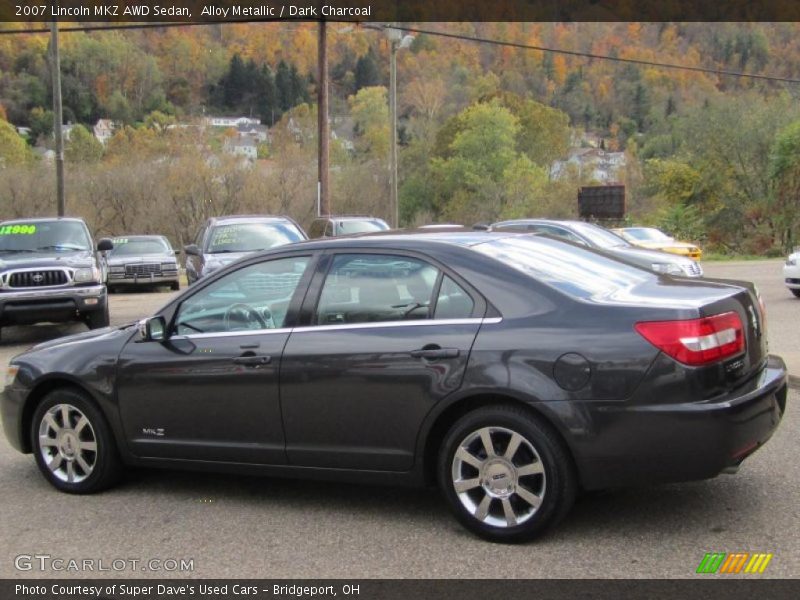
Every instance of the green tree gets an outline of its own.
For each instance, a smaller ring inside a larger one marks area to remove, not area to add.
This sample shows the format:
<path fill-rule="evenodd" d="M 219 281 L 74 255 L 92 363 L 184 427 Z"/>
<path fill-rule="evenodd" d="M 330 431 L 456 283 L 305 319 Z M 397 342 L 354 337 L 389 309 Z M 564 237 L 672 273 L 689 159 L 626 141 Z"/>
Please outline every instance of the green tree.
<path fill-rule="evenodd" d="M 774 216 L 778 240 L 784 252 L 792 251 L 798 237 L 798 227 L 800 223 L 800 121 L 796 121 L 779 132 L 777 136 L 770 156 L 769 175 L 773 185 L 774 193 L 771 204 L 771 211 Z"/>
<path fill-rule="evenodd" d="M 28 163 L 32 161 L 33 156 L 29 148 L 24 139 L 19 135 L 14 127 L 5 120 L 0 120 L 0 168 L 4 168 Z"/>
<path fill-rule="evenodd" d="M 532 164 L 529 160 L 520 162 L 520 156 L 516 149 L 516 138 L 520 128 L 519 120 L 495 98 L 489 102 L 477 103 L 466 109 L 459 117 L 461 126 L 450 145 L 447 158 L 436 157 L 431 160 L 431 170 L 438 184 L 438 194 L 441 205 L 441 214 L 450 219 L 464 222 L 473 220 L 488 221 L 494 220 L 502 211 L 508 200 L 508 178 L 518 174 L 514 170 Z"/>
<path fill-rule="evenodd" d="M 68 162 L 75 163 L 96 163 L 102 158 L 104 149 L 102 145 L 87 128 L 81 125 L 77 125 L 71 130 L 69 138 L 65 145 L 65 158 Z"/>
<path fill-rule="evenodd" d="M 366 157 L 383 159 L 388 156 L 390 139 L 388 107 L 387 102 L 387 91 L 385 87 L 378 86 L 363 88 L 349 98 L 349 102 L 357 136 L 356 145 L 358 152 Z"/>
<path fill-rule="evenodd" d="M 359 58 L 356 64 L 355 71 L 355 90 L 356 92 L 362 88 L 376 86 L 380 84 L 380 75 L 375 58 L 373 50 L 370 48 L 368 52 Z"/>
<path fill-rule="evenodd" d="M 31 110 L 29 118 L 29 125 L 31 129 L 30 140 L 34 145 L 40 138 L 47 138 L 53 133 L 54 123 L 54 115 L 52 111 L 44 109 L 40 107 L 36 107 Z"/>

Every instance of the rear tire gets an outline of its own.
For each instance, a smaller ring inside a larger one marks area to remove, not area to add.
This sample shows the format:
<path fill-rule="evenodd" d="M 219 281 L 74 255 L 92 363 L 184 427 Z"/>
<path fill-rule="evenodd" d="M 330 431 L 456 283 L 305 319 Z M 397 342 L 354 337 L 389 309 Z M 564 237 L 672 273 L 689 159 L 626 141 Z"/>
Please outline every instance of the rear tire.
<path fill-rule="evenodd" d="M 86 325 L 92 330 L 101 328 L 108 327 L 110 323 L 108 300 L 106 299 L 105 306 L 100 310 L 95 311 L 85 314 Z"/>
<path fill-rule="evenodd" d="M 179 291 L 180 289 L 180 282 L 176 281 L 171 283 L 170 288 L 173 291 Z"/>
<path fill-rule="evenodd" d="M 503 405 L 482 408 L 469 413 L 454 423 L 440 448 L 437 469 L 439 485 L 456 519 L 471 532 L 492 542 L 517 543 L 532 540 L 564 517 L 574 503 L 577 482 L 571 458 L 561 439 L 550 427 L 522 408 Z"/>
<path fill-rule="evenodd" d="M 47 481 L 60 491 L 76 494 L 94 493 L 110 487 L 118 480 L 122 470 L 122 465 L 112 433 L 103 415 L 82 391 L 68 388 L 51 391 L 39 405 L 34 413 L 30 432 L 33 451 L 38 466 Z"/>

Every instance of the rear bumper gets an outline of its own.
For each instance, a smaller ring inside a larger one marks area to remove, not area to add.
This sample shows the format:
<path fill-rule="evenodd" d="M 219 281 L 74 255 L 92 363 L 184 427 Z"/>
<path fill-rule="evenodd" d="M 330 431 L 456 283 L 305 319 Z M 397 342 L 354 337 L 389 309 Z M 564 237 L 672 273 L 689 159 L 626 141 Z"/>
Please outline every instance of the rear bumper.
<path fill-rule="evenodd" d="M 590 413 L 593 432 L 580 444 L 586 446 L 576 450 L 576 458 L 584 488 L 595 489 L 650 483 L 686 481 L 712 478 L 731 467 L 735 467 L 764 444 L 777 429 L 786 407 L 787 373 L 783 359 L 770 355 L 766 366 L 757 377 L 741 388 L 727 395 L 703 402 L 630 406 L 614 406 L 586 407 Z"/>
<path fill-rule="evenodd" d="M 0 325 L 22 325 L 48 321 L 67 321 L 79 319 L 81 315 L 100 310 L 104 310 L 107 302 L 106 288 L 103 284 L 77 287 L 41 289 L 25 291 L 12 291 L 0 293 Z"/>

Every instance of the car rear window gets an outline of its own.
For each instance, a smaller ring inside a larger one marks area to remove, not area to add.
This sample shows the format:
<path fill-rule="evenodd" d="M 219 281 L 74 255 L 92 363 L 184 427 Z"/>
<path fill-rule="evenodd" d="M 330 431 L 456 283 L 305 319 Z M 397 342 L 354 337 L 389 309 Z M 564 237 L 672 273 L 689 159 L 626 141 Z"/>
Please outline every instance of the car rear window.
<path fill-rule="evenodd" d="M 607 257 L 591 250 L 569 244 L 521 235 L 513 237 L 495 239 L 472 247 L 473 249 L 498 260 L 526 274 L 563 292 L 579 298 L 590 298 L 596 296 L 605 296 L 650 280 L 655 276 L 645 270 Z"/>

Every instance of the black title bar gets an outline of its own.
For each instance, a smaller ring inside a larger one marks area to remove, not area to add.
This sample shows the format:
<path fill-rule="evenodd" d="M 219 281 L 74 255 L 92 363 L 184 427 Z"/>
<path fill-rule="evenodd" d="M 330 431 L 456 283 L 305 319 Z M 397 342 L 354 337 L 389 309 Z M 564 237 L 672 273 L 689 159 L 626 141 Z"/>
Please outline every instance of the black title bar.
<path fill-rule="evenodd" d="M 0 10 L 0 22 L 45 22 L 55 20 L 73 22 L 203 23 L 249 21 L 314 20 L 378 22 L 478 21 L 538 21 L 542 22 L 579 21 L 638 21 L 661 22 L 717 21 L 800 21 L 800 0 L 716 0 L 705 2 L 694 0 L 665 0 L 653 1 L 631 0 L 308 0 L 304 1 L 260 0 L 3 0 Z"/>
<path fill-rule="evenodd" d="M 4 600 L 296 600 L 346 599 L 369 600 L 406 600 L 410 598 L 468 600 L 485 600 L 489 598 L 535 598 L 539 600 L 555 600 L 576 599 L 609 600 L 646 598 L 650 600 L 699 599 L 752 600 L 759 597 L 780 600 L 798 597 L 798 580 L 765 580 L 736 577 L 699 576 L 695 579 L 679 580 L 373 580 L 201 580 L 176 579 L 170 580 L 50 579 L 0 580 L 0 597 Z"/>

